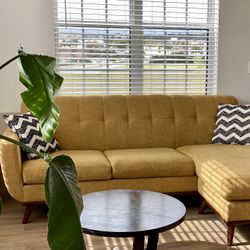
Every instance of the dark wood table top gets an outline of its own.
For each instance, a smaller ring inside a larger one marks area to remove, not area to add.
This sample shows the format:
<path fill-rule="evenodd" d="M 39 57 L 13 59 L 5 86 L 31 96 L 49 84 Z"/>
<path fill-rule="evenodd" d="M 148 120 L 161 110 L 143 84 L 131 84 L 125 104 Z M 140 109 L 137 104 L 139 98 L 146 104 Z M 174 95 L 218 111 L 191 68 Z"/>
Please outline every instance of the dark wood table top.
<path fill-rule="evenodd" d="M 81 224 L 84 233 L 95 235 L 111 237 L 135 237 L 139 235 L 148 235 L 152 233 L 157 233 L 165 231 L 175 227 L 183 221 L 186 213 L 186 207 L 178 200 L 170 196 L 156 192 L 137 190 L 110 190 L 106 191 L 103 191 L 91 193 L 83 196 L 84 208 L 81 217 Z"/>

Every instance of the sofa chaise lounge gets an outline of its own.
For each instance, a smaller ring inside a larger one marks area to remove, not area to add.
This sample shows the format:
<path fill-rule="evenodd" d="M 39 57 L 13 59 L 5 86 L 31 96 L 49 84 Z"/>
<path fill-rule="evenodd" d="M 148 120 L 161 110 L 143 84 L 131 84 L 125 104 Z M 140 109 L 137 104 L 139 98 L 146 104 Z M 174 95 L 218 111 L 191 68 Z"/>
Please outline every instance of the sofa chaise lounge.
<path fill-rule="evenodd" d="M 189 193 L 198 191 L 204 199 L 220 216 L 226 223 L 228 227 L 228 245 L 232 244 L 234 228 L 237 223 L 250 223 L 250 146 L 211 144 L 215 124 L 218 104 L 224 103 L 237 104 L 237 100 L 233 97 L 227 96 L 175 96 L 155 95 L 145 96 L 140 95 L 136 96 L 107 96 L 57 97 L 57 103 L 61 108 L 60 125 L 55 136 L 62 150 L 52 153 L 52 157 L 61 154 L 69 155 L 74 160 L 77 170 L 82 194 L 107 189 L 144 189 L 166 193 Z M 23 161 L 19 147 L 5 141 L 1 141 L 0 159 L 4 180 L 9 193 L 17 200 L 26 205 L 23 222 L 27 222 L 33 206 L 36 202 L 44 202 L 44 189 L 43 184 L 47 167 L 45 163 L 39 159 Z M 4 135 L 17 139 L 17 135 L 8 128 Z M 205 204 L 203 201 L 202 210 Z M 21 111 L 25 111 L 24 106 Z"/>

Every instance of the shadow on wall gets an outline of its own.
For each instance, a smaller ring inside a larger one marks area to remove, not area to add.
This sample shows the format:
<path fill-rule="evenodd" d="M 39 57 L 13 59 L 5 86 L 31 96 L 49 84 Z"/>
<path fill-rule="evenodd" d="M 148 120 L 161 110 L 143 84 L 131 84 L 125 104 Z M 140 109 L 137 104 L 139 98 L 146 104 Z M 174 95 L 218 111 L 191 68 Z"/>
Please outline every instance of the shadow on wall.
<path fill-rule="evenodd" d="M 4 113 L 0 113 L 0 134 L 4 134 L 3 133 L 7 127 L 6 123 L 4 122 L 3 115 L 18 114 L 20 113 L 16 112 L 13 112 L 15 113 L 11 112 L 7 113 L 8 112 Z"/>

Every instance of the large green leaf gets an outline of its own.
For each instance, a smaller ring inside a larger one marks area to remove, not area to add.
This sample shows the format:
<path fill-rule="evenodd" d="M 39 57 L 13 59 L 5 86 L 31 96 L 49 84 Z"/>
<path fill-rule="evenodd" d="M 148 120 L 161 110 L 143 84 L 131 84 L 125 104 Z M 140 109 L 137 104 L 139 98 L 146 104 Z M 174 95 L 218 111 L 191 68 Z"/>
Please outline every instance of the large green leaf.
<path fill-rule="evenodd" d="M 80 221 L 80 217 L 83 207 L 82 195 L 79 187 L 77 175 L 74 164 L 71 158 L 64 155 L 56 157 L 50 162 L 45 181 L 45 196 L 47 204 L 49 208 L 48 221 L 48 240 L 51 250 L 84 250 L 85 246 Z"/>
<path fill-rule="evenodd" d="M 50 142 L 59 124 L 59 117 L 60 111 L 59 107 L 55 104 L 54 99 L 55 94 L 58 92 L 63 81 L 63 78 L 55 73 L 54 69 L 55 65 L 55 58 L 47 56 L 41 55 L 28 54 L 22 51 L 19 51 L 18 65 L 19 71 L 19 76 L 20 80 L 24 85 L 28 89 L 22 93 L 21 96 L 27 108 L 37 117 L 40 122 L 41 130 L 43 137 L 46 142 Z"/>

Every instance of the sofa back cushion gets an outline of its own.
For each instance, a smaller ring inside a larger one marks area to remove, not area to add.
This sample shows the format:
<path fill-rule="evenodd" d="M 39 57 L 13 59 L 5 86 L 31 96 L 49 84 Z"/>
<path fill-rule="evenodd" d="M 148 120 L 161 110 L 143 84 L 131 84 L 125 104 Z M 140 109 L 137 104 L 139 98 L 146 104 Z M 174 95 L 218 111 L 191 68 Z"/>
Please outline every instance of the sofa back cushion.
<path fill-rule="evenodd" d="M 237 104 L 235 97 L 219 96 L 181 96 L 153 95 L 141 95 L 135 96 L 58 96 L 56 101 L 61 108 L 60 124 L 55 136 L 59 143 L 62 149 L 95 149 L 100 150 L 128 148 L 144 148 L 167 147 L 174 148 L 185 145 L 211 143 L 216 117 L 218 104 L 225 103 Z"/>

